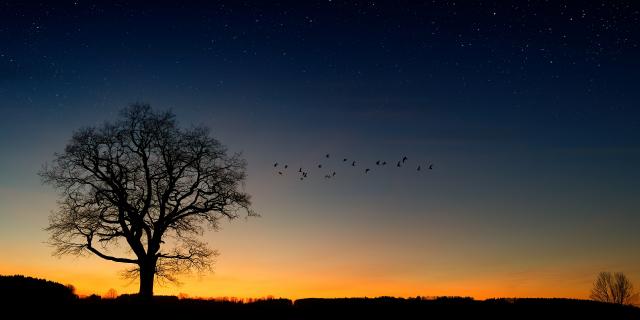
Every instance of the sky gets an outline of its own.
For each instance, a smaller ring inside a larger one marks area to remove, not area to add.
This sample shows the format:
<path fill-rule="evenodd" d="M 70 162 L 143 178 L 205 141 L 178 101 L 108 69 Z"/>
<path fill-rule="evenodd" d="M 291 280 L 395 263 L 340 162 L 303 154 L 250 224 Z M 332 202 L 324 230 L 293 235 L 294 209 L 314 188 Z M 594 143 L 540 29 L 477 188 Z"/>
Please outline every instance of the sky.
<path fill-rule="evenodd" d="M 459 295 L 477 297 L 586 297 L 599 271 L 623 271 L 640 287 L 640 197 L 640 81 L 640 5 L 633 1 L 299 1 L 197 1 L 188 3 L 109 1 L 102 2 L 78 1 L 0 1 L 0 274 L 26 274 L 75 285 L 79 293 L 135 292 L 138 286 L 120 278 L 121 265 L 91 257 L 54 257 L 47 241 L 48 214 L 56 208 L 57 191 L 42 183 L 36 172 L 66 145 L 74 130 L 116 119 L 119 110 L 134 102 L 144 102 L 159 110 L 172 110 L 182 126 L 204 125 L 233 152 L 242 152 L 248 163 L 245 190 L 252 195 L 253 208 L 262 217 L 233 220 L 216 232 L 207 232 L 203 238 L 220 253 L 213 273 L 181 277 L 183 284 L 158 286 L 155 293 L 199 296 L 278 297 L 415 296 Z M 322 178 L 326 171 L 312 169 L 308 180 L 300 181 L 294 172 L 276 173 L 274 162 L 294 167 L 319 165 L 337 173 L 333 179 Z M 341 162 L 342 157 L 359 161 L 355 168 Z M 405 155 L 409 164 L 399 168 L 393 165 Z M 386 167 L 375 166 L 376 159 L 390 162 Z"/>

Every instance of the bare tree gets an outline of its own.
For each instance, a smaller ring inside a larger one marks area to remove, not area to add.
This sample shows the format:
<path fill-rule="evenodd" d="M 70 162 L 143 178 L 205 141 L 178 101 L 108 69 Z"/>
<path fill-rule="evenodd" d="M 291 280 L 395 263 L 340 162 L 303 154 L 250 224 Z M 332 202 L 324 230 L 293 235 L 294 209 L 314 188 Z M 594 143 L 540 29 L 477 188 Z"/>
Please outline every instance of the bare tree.
<path fill-rule="evenodd" d="M 242 210 L 249 216 L 256 214 L 250 209 L 250 196 L 241 190 L 245 177 L 245 162 L 238 154 L 228 155 L 226 148 L 203 127 L 184 129 L 178 127 L 174 114 L 167 112 L 154 112 L 148 105 L 135 104 L 122 111 L 119 120 L 96 127 L 89 127 L 77 130 L 63 152 L 55 155 L 54 161 L 39 172 L 45 183 L 52 185 L 60 191 L 59 209 L 50 215 L 50 242 L 56 249 L 55 254 L 62 255 L 67 254 L 78 255 L 90 253 L 107 260 L 132 265 L 125 273 L 140 280 L 139 295 L 145 297 L 153 296 L 154 280 L 166 279 L 175 282 L 177 274 L 193 270 L 202 271 L 210 269 L 217 252 L 198 239 L 206 225 L 216 230 L 222 218 L 236 219 Z M 119 250 L 116 255 L 110 250 L 125 242 L 127 251 Z"/>
<path fill-rule="evenodd" d="M 592 300 L 610 303 L 621 304 L 632 304 L 636 296 L 633 291 L 633 286 L 631 282 L 624 274 L 625 273 L 617 272 L 613 274 L 609 272 L 600 272 L 593 285 L 590 296 Z"/>
<path fill-rule="evenodd" d="M 110 288 L 102 297 L 102 298 L 107 299 L 115 299 L 118 297 L 118 293 L 117 292 L 114 288 Z"/>

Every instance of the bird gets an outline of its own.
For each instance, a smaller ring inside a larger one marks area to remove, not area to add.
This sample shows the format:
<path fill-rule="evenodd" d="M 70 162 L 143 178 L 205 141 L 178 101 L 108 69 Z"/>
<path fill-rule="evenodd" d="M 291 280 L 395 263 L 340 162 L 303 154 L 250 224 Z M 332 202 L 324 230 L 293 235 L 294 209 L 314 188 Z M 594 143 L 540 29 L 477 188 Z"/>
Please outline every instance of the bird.
<path fill-rule="evenodd" d="M 332 174 L 332 176 L 335 176 L 336 174 L 335 170 Z"/>
<path fill-rule="evenodd" d="M 376 161 L 376 165 L 380 165 L 380 161 L 378 161 L 380 160 Z"/>
<path fill-rule="evenodd" d="M 328 158 L 330 157 L 330 155 L 328 152 L 325 157 Z"/>
<path fill-rule="evenodd" d="M 322 168 L 322 164 L 320 164 L 319 163 L 318 168 Z"/>
<path fill-rule="evenodd" d="M 433 170 L 433 164 L 430 164 L 428 168 L 429 170 Z"/>
<path fill-rule="evenodd" d="M 284 167 L 286 170 L 288 167 L 288 165 L 285 164 Z"/>
<path fill-rule="evenodd" d="M 368 168 L 365 169 L 365 174 L 369 172 L 371 170 Z"/>
<path fill-rule="evenodd" d="M 343 162 L 346 162 L 348 159 L 347 158 L 343 158 Z"/>
<path fill-rule="evenodd" d="M 383 166 L 387 164 L 386 160 L 385 162 L 384 160 L 382 163 Z"/>
<path fill-rule="evenodd" d="M 277 161 L 274 165 L 274 167 L 277 167 L 278 165 Z"/>
<path fill-rule="evenodd" d="M 401 161 L 399 161 L 398 160 L 397 167 L 401 167 Z"/>
<path fill-rule="evenodd" d="M 281 175 L 284 173 L 280 171 L 279 170 L 278 174 Z"/>
<path fill-rule="evenodd" d="M 418 164 L 417 171 L 420 171 L 421 170 L 421 166 L 419 165 Z"/>
<path fill-rule="evenodd" d="M 406 163 L 407 158 L 408 159 L 405 155 L 402 159 L 403 164 L 405 161 Z"/>
<path fill-rule="evenodd" d="M 356 162 L 357 161 L 353 161 L 351 165 L 354 166 L 355 166 Z"/>
<path fill-rule="evenodd" d="M 298 172 L 302 173 L 302 168 L 300 167 L 298 171 Z"/>
<path fill-rule="evenodd" d="M 304 177 L 300 177 L 301 182 L 303 179 L 304 181 Z"/>

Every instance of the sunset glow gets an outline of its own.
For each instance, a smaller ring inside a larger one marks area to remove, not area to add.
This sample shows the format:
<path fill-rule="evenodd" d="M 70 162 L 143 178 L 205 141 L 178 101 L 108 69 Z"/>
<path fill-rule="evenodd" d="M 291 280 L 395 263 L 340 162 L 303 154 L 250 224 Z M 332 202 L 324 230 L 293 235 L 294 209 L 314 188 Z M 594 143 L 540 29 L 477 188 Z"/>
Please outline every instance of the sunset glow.
<path fill-rule="evenodd" d="M 62 195 L 37 174 L 66 148 L 75 130 L 117 120 L 121 110 L 136 102 L 149 104 L 153 110 L 173 112 L 180 128 L 209 127 L 211 136 L 248 162 L 240 189 L 251 196 L 251 208 L 261 216 L 223 220 L 218 231 L 205 229 L 201 239 L 218 252 L 213 272 L 179 275 L 180 285 L 157 283 L 154 294 L 167 295 L 252 298 L 469 296 L 478 299 L 498 297 L 556 297 L 588 299 L 595 278 L 600 271 L 623 272 L 640 288 L 640 196 L 640 91 L 638 87 L 640 35 L 638 4 L 627 1 L 561 4 L 555 0 L 518 6 L 480 1 L 462 4 L 445 1 L 406 4 L 372 1 L 299 1 L 274 5 L 244 3 L 148 6 L 124 1 L 98 5 L 82 1 L 37 5 L 26 2 L 0 9 L 0 261 L 0 275 L 25 275 L 73 285 L 79 295 L 138 292 L 138 283 L 120 276 L 126 266 L 90 255 L 54 257 L 47 227 Z M 133 257 L 125 241 L 106 252 Z"/>

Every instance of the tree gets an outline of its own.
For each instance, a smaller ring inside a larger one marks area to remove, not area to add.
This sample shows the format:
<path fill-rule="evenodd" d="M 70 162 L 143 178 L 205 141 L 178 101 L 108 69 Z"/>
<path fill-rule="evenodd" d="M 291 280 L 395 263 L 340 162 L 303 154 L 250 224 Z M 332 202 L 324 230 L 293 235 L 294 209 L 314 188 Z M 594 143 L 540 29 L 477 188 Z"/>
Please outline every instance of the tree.
<path fill-rule="evenodd" d="M 635 297 L 633 290 L 633 286 L 631 282 L 624 273 L 618 272 L 612 274 L 609 272 L 600 272 L 593 285 L 590 296 L 592 300 L 610 303 L 621 304 L 627 305 L 628 304 L 632 304 Z"/>
<path fill-rule="evenodd" d="M 118 293 L 117 292 L 114 288 L 110 288 L 103 296 L 103 298 L 108 299 L 116 299 L 118 297 Z"/>
<path fill-rule="evenodd" d="M 205 242 L 199 240 L 206 226 L 217 230 L 222 219 L 235 220 L 243 211 L 249 216 L 255 215 L 250 206 L 250 196 L 241 190 L 246 176 L 245 171 L 246 163 L 239 154 L 228 155 L 227 150 L 219 141 L 211 137 L 207 128 L 199 127 L 188 129 L 179 128 L 172 112 L 154 112 L 149 105 L 135 104 L 121 111 L 119 120 L 99 126 L 82 128 L 74 132 L 63 153 L 56 153 L 53 162 L 44 166 L 40 173 L 44 183 L 52 185 L 61 192 L 57 210 L 51 214 L 48 229 L 51 243 L 57 255 L 71 254 L 76 255 L 91 253 L 101 258 L 131 266 L 125 273 L 139 280 L 139 296 L 150 298 L 153 294 L 154 280 L 176 281 L 176 275 L 193 270 L 202 271 L 210 269 L 217 252 L 209 248 Z M 127 252 L 110 252 L 122 243 L 126 244 Z"/>

